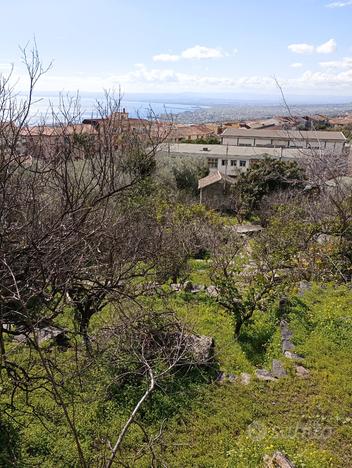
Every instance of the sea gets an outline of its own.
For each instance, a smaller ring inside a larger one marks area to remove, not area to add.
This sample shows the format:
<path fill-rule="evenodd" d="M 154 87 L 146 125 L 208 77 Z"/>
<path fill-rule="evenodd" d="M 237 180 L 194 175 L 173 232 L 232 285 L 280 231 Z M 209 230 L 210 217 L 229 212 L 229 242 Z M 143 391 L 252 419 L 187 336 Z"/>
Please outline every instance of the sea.
<path fill-rule="evenodd" d="M 97 94 L 81 95 L 77 98 L 74 94 L 61 95 L 59 94 L 36 94 L 31 107 L 30 118 L 33 124 L 44 121 L 50 124 L 54 112 L 60 119 L 60 113 L 62 117 L 66 114 L 72 116 L 77 122 L 87 118 L 99 117 L 102 112 L 105 115 L 110 113 L 110 109 L 107 110 L 107 101 L 104 95 Z M 184 103 L 170 102 L 162 100 L 156 102 L 147 100 L 127 100 L 122 97 L 121 101 L 115 96 L 116 102 L 119 102 L 119 110 L 125 109 L 128 113 L 129 117 L 140 118 L 147 118 L 151 116 L 167 119 L 169 115 L 173 117 L 184 112 L 196 112 L 209 107 L 204 105 L 197 105 L 190 103 Z M 118 107 L 113 107 L 114 111 Z"/>
<path fill-rule="evenodd" d="M 152 116 L 166 120 L 171 120 L 186 124 L 194 123 L 219 122 L 265 118 L 280 115 L 308 115 L 317 113 L 331 116 L 338 115 L 344 115 L 352 112 L 352 97 L 324 103 L 326 98 L 322 97 L 320 102 L 316 100 L 311 103 L 302 101 L 299 103 L 294 101 L 288 110 L 282 103 L 247 99 L 232 99 L 183 95 L 175 96 L 170 95 L 136 96 L 131 96 L 122 96 L 119 108 L 127 111 L 130 117 L 145 118 Z M 64 114 L 69 115 L 71 121 L 78 123 L 87 118 L 99 117 L 99 108 L 103 110 L 103 115 L 109 115 L 113 109 L 106 109 L 107 101 L 103 93 L 80 93 L 79 98 L 73 94 L 52 93 L 35 94 L 30 116 L 30 123 L 34 124 L 44 122 L 50 125 L 56 120 L 65 121 Z M 53 119 L 53 110 L 57 117 Z"/>

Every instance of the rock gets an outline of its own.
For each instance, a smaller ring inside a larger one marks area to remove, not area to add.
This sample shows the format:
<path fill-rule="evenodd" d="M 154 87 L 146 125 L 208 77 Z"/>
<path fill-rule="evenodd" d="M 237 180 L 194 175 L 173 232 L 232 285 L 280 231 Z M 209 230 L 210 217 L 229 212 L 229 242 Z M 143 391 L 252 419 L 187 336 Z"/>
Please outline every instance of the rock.
<path fill-rule="evenodd" d="M 20 334 L 18 335 L 14 335 L 13 339 L 15 339 L 13 340 L 19 343 L 22 343 L 26 341 L 27 340 L 27 336 L 24 334 Z"/>
<path fill-rule="evenodd" d="M 60 346 L 67 346 L 68 342 L 68 338 L 65 330 L 57 327 L 51 326 L 45 326 L 47 327 L 40 328 L 35 330 L 39 344 L 43 343 L 43 342 L 51 340 Z"/>
<path fill-rule="evenodd" d="M 305 293 L 305 292 L 310 290 L 312 286 L 311 283 L 305 280 L 303 280 L 299 282 L 298 293 L 299 296 L 303 296 Z"/>
<path fill-rule="evenodd" d="M 303 356 L 293 352 L 289 351 L 285 351 L 283 355 L 289 359 L 296 360 L 300 360 L 298 361 L 304 360 L 304 358 Z"/>
<path fill-rule="evenodd" d="M 210 364 L 213 360 L 214 354 L 214 347 L 215 345 L 213 337 L 206 336 L 190 335 L 192 334 L 184 336 L 184 342 L 186 349 L 192 360 L 198 365 Z"/>
<path fill-rule="evenodd" d="M 180 291 L 181 287 L 181 284 L 177 283 L 174 283 L 170 284 L 170 289 L 173 291 Z"/>
<path fill-rule="evenodd" d="M 190 292 L 193 293 L 197 293 L 201 292 L 205 290 L 205 286 L 203 285 L 193 285 L 193 286 Z"/>
<path fill-rule="evenodd" d="M 295 366 L 296 374 L 296 375 L 302 378 L 306 378 L 308 377 L 310 373 L 308 369 L 307 370 L 304 366 L 298 365 Z"/>
<path fill-rule="evenodd" d="M 226 381 L 226 373 L 222 372 L 224 371 L 219 371 L 217 374 L 216 378 L 216 382 L 223 383 Z"/>
<path fill-rule="evenodd" d="M 288 351 L 292 351 L 294 348 L 294 347 L 293 343 L 289 340 L 283 340 L 282 343 L 282 352 L 284 353 Z"/>
<path fill-rule="evenodd" d="M 244 385 L 248 385 L 251 381 L 252 377 L 251 374 L 247 373 L 241 373 L 240 376 L 240 383 Z"/>
<path fill-rule="evenodd" d="M 193 288 L 193 285 L 191 281 L 186 281 L 183 285 L 183 290 L 186 292 L 191 292 Z"/>
<path fill-rule="evenodd" d="M 236 375 L 232 374 L 228 374 L 224 372 L 220 371 L 217 376 L 216 381 L 223 384 L 224 383 L 228 382 L 230 383 L 234 383 L 237 379 L 238 378 Z"/>
<path fill-rule="evenodd" d="M 282 452 L 278 451 L 276 451 L 271 458 L 268 454 L 263 457 L 264 467 L 267 468 L 295 468 L 295 466 Z"/>
<path fill-rule="evenodd" d="M 289 301 L 287 297 L 281 297 L 280 301 L 279 302 L 279 310 L 280 316 L 282 316 L 286 315 L 287 311 L 287 308 L 289 304 Z"/>
<path fill-rule="evenodd" d="M 257 369 L 255 373 L 256 377 L 260 380 L 267 381 L 274 381 L 276 380 L 272 373 L 264 369 Z"/>
<path fill-rule="evenodd" d="M 289 329 L 288 323 L 286 320 L 282 319 L 280 322 L 280 327 L 281 339 L 284 340 L 291 340 L 291 339 L 293 335 L 291 331 Z"/>
<path fill-rule="evenodd" d="M 228 374 L 227 377 L 228 381 L 232 383 L 236 381 L 237 380 L 237 376 L 236 376 L 233 374 Z"/>
<path fill-rule="evenodd" d="M 211 285 L 206 288 L 206 290 L 207 294 L 212 297 L 217 297 L 219 293 L 218 294 L 218 290 L 215 285 Z"/>
<path fill-rule="evenodd" d="M 45 342 L 50 341 L 59 346 L 67 347 L 69 344 L 69 339 L 67 336 L 67 330 L 51 325 L 47 325 L 49 326 L 35 328 L 34 330 L 38 344 L 41 344 Z M 32 335 L 34 334 L 29 332 L 14 336 L 14 339 L 19 342 L 23 342 L 28 340 L 28 335 Z"/>
<path fill-rule="evenodd" d="M 272 374 L 274 377 L 279 378 L 287 376 L 287 372 L 283 365 L 281 361 L 277 359 L 274 359 L 272 362 Z"/>

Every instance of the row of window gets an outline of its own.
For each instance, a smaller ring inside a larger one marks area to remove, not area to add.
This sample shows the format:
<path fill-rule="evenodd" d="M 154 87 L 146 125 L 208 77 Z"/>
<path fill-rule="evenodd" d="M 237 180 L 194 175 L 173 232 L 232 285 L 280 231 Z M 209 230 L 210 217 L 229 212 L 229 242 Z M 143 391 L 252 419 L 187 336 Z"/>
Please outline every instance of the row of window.
<path fill-rule="evenodd" d="M 297 148 L 318 149 L 327 147 L 327 142 L 323 141 L 319 143 L 319 142 L 312 143 L 304 142 L 289 141 L 285 142 L 265 143 L 256 142 L 254 141 L 243 142 L 245 141 L 238 141 L 236 146 L 243 147 L 256 147 L 279 148 Z M 329 145 L 331 149 L 335 149 L 335 143 L 330 143 Z M 226 145 L 226 140 L 223 140 L 222 143 Z"/>
<path fill-rule="evenodd" d="M 222 166 L 226 166 L 229 165 L 232 167 L 246 167 L 247 165 L 247 161 L 245 160 L 238 160 L 240 161 L 234 160 L 222 160 L 221 162 Z M 217 168 L 218 166 L 218 159 L 216 158 L 208 158 L 208 167 L 211 168 Z"/>

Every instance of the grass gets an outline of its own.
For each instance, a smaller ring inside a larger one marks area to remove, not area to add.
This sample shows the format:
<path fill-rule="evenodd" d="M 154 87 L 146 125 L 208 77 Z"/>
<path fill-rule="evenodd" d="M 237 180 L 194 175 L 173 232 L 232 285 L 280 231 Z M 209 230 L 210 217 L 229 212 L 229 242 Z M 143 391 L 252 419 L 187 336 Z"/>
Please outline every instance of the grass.
<path fill-rule="evenodd" d="M 289 376 L 279 381 L 271 383 L 253 381 L 248 387 L 237 383 L 218 384 L 214 383 L 200 387 L 186 411 L 169 421 L 165 435 L 165 448 L 162 455 L 169 466 L 223 467 L 261 467 L 264 454 L 272 455 L 277 449 L 283 452 L 299 467 L 348 467 L 352 459 L 352 447 L 350 441 L 352 437 L 352 379 L 350 359 L 352 348 L 352 292 L 346 288 L 329 287 L 322 290 L 318 286 L 299 300 L 294 297 L 289 317 L 298 350 L 305 355 L 305 365 L 310 371 L 309 379 L 301 379 L 295 376 L 292 363 L 287 361 Z M 272 359 L 280 357 L 280 338 L 277 326 L 271 327 L 263 316 L 256 316 L 241 338 L 240 342 L 235 342 L 230 331 L 231 323 L 229 317 L 214 304 L 204 299 L 199 300 L 178 297 L 174 303 L 181 316 L 192 323 L 198 332 L 214 336 L 218 353 L 220 368 L 228 372 L 252 371 L 255 365 L 269 365 Z"/>
<path fill-rule="evenodd" d="M 277 450 L 283 451 L 299 468 L 351 467 L 352 453 L 352 377 L 351 366 L 352 344 L 352 292 L 349 288 L 325 285 L 323 289 L 317 285 L 302 298 L 292 297 L 288 317 L 297 351 L 305 356 L 304 364 L 310 371 L 309 378 L 302 379 L 295 376 L 293 363 L 282 357 L 276 310 L 254 314 L 252 322 L 245 326 L 239 340 L 234 340 L 232 319 L 216 302 L 205 294 L 177 293 L 171 295 L 167 302 L 154 303 L 154 307 L 169 307 L 197 333 L 215 338 L 218 368 L 227 373 L 253 372 L 257 366 L 270 368 L 272 358 L 280 358 L 288 370 L 288 376 L 276 382 L 261 382 L 254 379 L 246 386 L 238 382 L 221 384 L 211 380 L 206 371 L 175 375 L 156 392 L 143 408 L 137 419 L 147 428 L 150 437 L 157 435 L 162 425 L 162 436 L 155 445 L 156 454 L 170 467 L 261 467 L 264 455 L 271 455 Z M 82 388 L 76 407 L 77 423 L 86 453 L 98 454 L 100 441 L 107 436 L 113 441 L 142 389 L 132 385 L 124 392 L 110 393 L 110 398 L 106 398 L 105 386 L 110 380 L 102 366 L 91 370 L 92 388 Z M 36 411 L 45 416 L 51 430 L 49 434 L 29 415 L 22 416 L 25 424 L 17 434 L 20 438 L 24 460 L 35 466 L 76 466 L 74 446 L 62 420 L 61 412 L 44 391 L 32 396 Z M 127 436 L 121 456 L 125 458 L 145 443 L 145 435 L 135 424 Z M 209 284 L 209 260 L 192 260 L 192 282 L 199 284 Z M 92 326 L 97 327 L 115 313 L 107 307 L 103 314 L 93 320 Z M 132 465 L 138 467 L 150 467 L 150 455 L 143 455 Z M 70 362 L 71 350 L 55 357 Z M 0 467 L 1 463 L 1 437 L 0 433 Z M 16 401 L 20 405 L 26 402 Z"/>

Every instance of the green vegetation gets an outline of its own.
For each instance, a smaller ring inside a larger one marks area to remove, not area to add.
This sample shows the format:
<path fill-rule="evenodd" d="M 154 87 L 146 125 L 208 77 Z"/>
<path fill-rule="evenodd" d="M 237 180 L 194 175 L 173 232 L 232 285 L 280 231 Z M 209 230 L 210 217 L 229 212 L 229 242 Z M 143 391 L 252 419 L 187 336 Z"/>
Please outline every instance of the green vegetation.
<path fill-rule="evenodd" d="M 0 466 L 24 468 L 28 466 L 98 468 L 125 467 L 259 467 L 278 450 L 299 468 L 347 467 L 352 459 L 352 381 L 350 359 L 352 348 L 352 192 L 335 178 L 336 184 L 326 184 L 326 165 L 315 164 L 313 174 L 293 163 L 265 159 L 239 178 L 234 194 L 234 216 L 224 217 L 195 203 L 195 181 L 203 167 L 194 162 L 162 168 L 156 161 L 156 150 L 160 144 L 151 128 L 139 133 L 120 127 L 119 100 L 107 94 L 107 102 L 98 106 L 101 121 L 93 138 L 71 137 L 70 116 L 55 129 L 64 133 L 51 145 L 30 140 L 34 157 L 22 154 L 18 139 L 29 115 L 32 92 L 20 102 L 6 78 L 0 90 L 0 115 L 13 115 L 13 121 L 0 124 L 0 242 Z M 36 50 L 23 56 L 32 87 L 44 72 Z M 252 235 L 238 234 L 237 221 L 261 218 L 265 229 Z"/>
<path fill-rule="evenodd" d="M 258 213 L 262 199 L 266 196 L 289 189 L 296 189 L 303 188 L 304 176 L 304 172 L 296 162 L 277 160 L 272 159 L 268 157 L 251 165 L 250 169 L 246 172 L 242 173 L 233 189 L 234 195 L 234 207 L 237 217 L 242 220 Z"/>
<path fill-rule="evenodd" d="M 208 145 L 215 144 L 219 144 L 220 142 L 220 138 L 214 135 L 206 138 L 199 138 L 192 140 L 185 139 L 181 140 L 181 143 L 186 143 L 201 144 Z"/>

